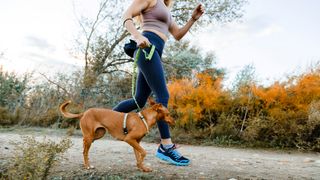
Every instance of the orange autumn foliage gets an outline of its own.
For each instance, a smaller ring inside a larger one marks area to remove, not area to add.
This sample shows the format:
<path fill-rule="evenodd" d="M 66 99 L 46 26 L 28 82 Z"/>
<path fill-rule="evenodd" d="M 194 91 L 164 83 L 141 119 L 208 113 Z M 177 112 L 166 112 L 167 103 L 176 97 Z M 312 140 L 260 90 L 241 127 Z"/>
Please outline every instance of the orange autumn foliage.
<path fill-rule="evenodd" d="M 257 140 L 268 142 L 271 144 L 287 147 L 291 147 L 295 146 L 301 148 L 307 145 L 307 148 L 319 151 L 320 147 L 320 119 L 312 114 L 320 113 L 319 106 L 316 105 L 320 103 L 320 71 L 313 71 L 302 75 L 293 77 L 292 77 L 287 81 L 282 83 L 276 82 L 268 87 L 265 87 L 253 85 L 251 89 L 253 96 L 250 102 L 249 119 L 246 124 L 244 134 L 245 139 L 250 141 Z"/>
<path fill-rule="evenodd" d="M 292 83 L 288 88 L 288 93 L 294 98 L 291 98 L 291 102 L 296 105 L 300 108 L 302 108 L 306 110 L 308 109 L 308 105 L 313 101 L 316 101 L 320 99 L 320 72 L 311 72 L 313 73 L 306 74 L 301 76 L 298 80 L 296 84 Z"/>
<path fill-rule="evenodd" d="M 286 82 L 282 83 L 276 82 L 268 87 L 267 88 L 261 87 L 255 85 L 251 88 L 254 95 L 253 101 L 259 101 L 258 104 L 262 105 L 262 110 L 272 117 L 278 120 L 283 119 L 293 118 L 294 117 L 307 119 L 309 107 L 312 102 L 320 100 L 320 73 L 309 73 L 296 77 L 292 78 Z M 281 112 L 288 115 L 280 115 Z M 287 113 L 292 111 L 297 113 Z M 300 112 L 299 114 L 296 112 Z M 303 116 L 300 115 L 303 114 Z"/>
<path fill-rule="evenodd" d="M 252 117 L 261 116 L 274 118 L 278 120 L 284 120 L 295 117 L 301 119 L 303 113 L 303 118 L 307 120 L 309 105 L 314 101 L 320 101 L 320 73 L 316 72 L 302 75 L 298 77 L 294 77 L 286 82 L 281 83 L 277 82 L 267 87 L 259 86 L 253 83 L 250 87 L 243 88 L 239 88 L 237 95 L 237 97 L 233 97 L 229 91 L 224 90 L 221 83 L 222 78 L 213 79 L 210 75 L 204 74 L 198 74 L 194 80 L 187 79 L 183 79 L 172 81 L 168 86 L 170 94 L 169 106 L 180 116 L 182 125 L 188 123 L 189 121 L 196 122 L 208 118 L 209 114 L 225 113 L 230 114 L 239 114 L 239 112 L 228 112 L 231 111 L 235 111 L 236 108 L 229 108 L 232 106 L 249 106 L 249 115 Z"/>
<path fill-rule="evenodd" d="M 282 85 L 277 82 L 276 83 L 267 88 L 260 88 L 253 84 L 252 91 L 255 97 L 257 97 L 261 99 L 265 102 L 265 107 L 268 107 L 274 104 L 279 104 L 284 103 L 287 98 L 287 94 L 284 85 Z"/>
<path fill-rule="evenodd" d="M 298 76 L 292 76 L 287 81 L 281 82 L 275 82 L 267 87 L 251 82 L 243 86 L 238 87 L 236 92 L 229 91 L 223 88 L 222 83 L 222 77 L 214 78 L 208 74 L 202 73 L 198 74 L 194 79 L 184 79 L 174 80 L 167 85 L 170 93 L 169 108 L 177 120 L 176 124 L 185 129 L 199 129 L 201 133 L 206 137 L 226 136 L 250 142 L 258 141 L 273 146 L 308 148 L 306 149 L 320 150 L 320 117 L 318 116 L 320 113 L 320 68 Z"/>
<path fill-rule="evenodd" d="M 214 80 L 210 75 L 206 74 L 197 74 L 196 80 L 184 79 L 174 81 L 168 85 L 169 92 L 170 94 L 169 107 L 173 109 L 180 118 L 179 125 L 185 125 L 188 123 L 196 122 L 207 119 L 212 120 L 214 114 L 221 113 L 225 106 L 226 101 L 230 99 L 227 92 L 222 89 L 221 78 Z"/>

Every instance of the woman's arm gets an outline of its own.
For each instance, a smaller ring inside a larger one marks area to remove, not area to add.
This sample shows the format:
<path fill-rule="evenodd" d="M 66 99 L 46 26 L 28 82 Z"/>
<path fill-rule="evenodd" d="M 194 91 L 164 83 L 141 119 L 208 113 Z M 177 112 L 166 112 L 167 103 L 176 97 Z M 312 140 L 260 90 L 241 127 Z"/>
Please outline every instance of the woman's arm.
<path fill-rule="evenodd" d="M 178 26 L 175 22 L 173 22 L 169 29 L 170 32 L 176 40 L 179 40 L 185 36 L 185 35 L 189 30 L 192 26 L 196 20 L 198 20 L 203 13 L 204 13 L 204 9 L 202 5 L 200 3 L 195 9 L 190 20 L 182 27 L 180 29 Z"/>
<path fill-rule="evenodd" d="M 141 35 L 141 34 L 136 28 L 134 25 L 132 17 L 133 18 L 139 15 L 140 15 L 141 12 L 149 7 L 152 0 L 134 0 L 127 10 L 125 12 L 123 16 L 123 24 L 127 30 L 133 37 L 139 47 L 144 48 L 149 46 L 150 45 L 150 41 L 149 43 L 148 39 Z"/>

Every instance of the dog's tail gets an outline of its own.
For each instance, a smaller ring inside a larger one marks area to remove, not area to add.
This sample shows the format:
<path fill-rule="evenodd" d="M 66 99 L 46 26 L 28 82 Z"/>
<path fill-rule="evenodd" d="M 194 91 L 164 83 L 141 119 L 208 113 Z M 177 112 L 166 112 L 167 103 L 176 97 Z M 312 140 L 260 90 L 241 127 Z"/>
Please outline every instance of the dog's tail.
<path fill-rule="evenodd" d="M 63 115 L 64 117 L 69 118 L 81 118 L 83 115 L 83 113 L 78 114 L 74 114 L 66 111 L 66 107 L 72 102 L 70 101 L 68 101 L 66 102 L 61 105 L 60 106 L 60 111 Z"/>

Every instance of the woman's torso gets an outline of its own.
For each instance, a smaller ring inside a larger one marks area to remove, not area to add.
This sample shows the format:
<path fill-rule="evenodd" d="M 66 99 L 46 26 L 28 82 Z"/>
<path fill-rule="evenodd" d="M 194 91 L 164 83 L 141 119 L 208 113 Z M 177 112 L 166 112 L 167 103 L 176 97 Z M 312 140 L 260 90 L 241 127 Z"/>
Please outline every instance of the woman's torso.
<path fill-rule="evenodd" d="M 154 0 L 150 3 L 149 7 L 141 12 L 142 18 L 142 27 L 143 31 L 150 31 L 155 33 L 165 41 L 168 39 L 169 32 L 169 28 L 172 22 L 172 19 L 171 14 L 169 10 L 162 0 Z"/>

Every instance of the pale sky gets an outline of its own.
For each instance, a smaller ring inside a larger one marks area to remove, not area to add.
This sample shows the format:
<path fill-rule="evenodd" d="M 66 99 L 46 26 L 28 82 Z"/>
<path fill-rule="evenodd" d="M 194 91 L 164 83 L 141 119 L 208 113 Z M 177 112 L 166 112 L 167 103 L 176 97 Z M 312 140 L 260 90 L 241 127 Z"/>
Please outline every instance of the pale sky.
<path fill-rule="evenodd" d="M 228 76 L 231 80 L 244 65 L 253 64 L 256 68 L 257 78 L 263 82 L 273 81 L 280 78 L 289 73 L 303 71 L 307 66 L 320 60 L 320 0 L 249 0 L 249 4 L 245 8 L 246 12 L 241 22 L 227 24 L 223 26 L 211 26 L 205 27 L 197 34 L 187 37 L 206 51 L 215 51 L 218 59 L 217 65 L 226 69 Z M 4 57 L 0 59 L 0 63 L 5 69 L 19 73 L 34 70 L 44 72 L 66 71 L 66 66 L 72 69 L 81 68 L 82 60 L 75 60 L 69 53 L 73 47 L 73 43 L 79 30 L 76 19 L 76 15 L 83 14 L 90 16 L 95 15 L 97 6 L 92 0 L 0 0 L 0 52 L 4 52 Z"/>
<path fill-rule="evenodd" d="M 312 64 L 320 60 L 320 0 L 251 0 L 246 9 L 246 13 L 241 23 L 234 23 L 228 24 L 222 27 L 212 27 L 199 38 L 202 46 L 206 48 L 215 50 L 218 57 L 218 65 L 227 68 L 228 74 L 232 77 L 246 64 L 253 64 L 256 68 L 257 78 L 263 82 L 272 82 L 294 72 L 302 72 Z"/>

